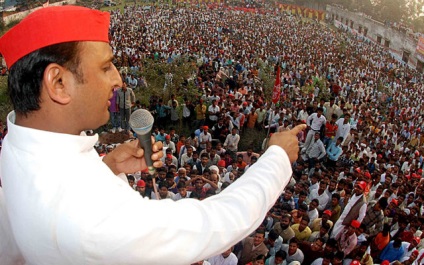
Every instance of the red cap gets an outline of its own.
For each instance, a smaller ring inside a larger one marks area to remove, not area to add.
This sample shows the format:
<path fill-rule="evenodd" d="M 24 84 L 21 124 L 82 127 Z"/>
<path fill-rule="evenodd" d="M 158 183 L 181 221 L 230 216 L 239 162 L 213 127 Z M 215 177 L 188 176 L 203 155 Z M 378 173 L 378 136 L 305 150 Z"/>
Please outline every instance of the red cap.
<path fill-rule="evenodd" d="M 414 236 L 413 241 L 417 243 L 415 244 L 419 244 L 420 242 L 420 237 L 415 237 Z"/>
<path fill-rule="evenodd" d="M 146 185 L 144 180 L 141 179 L 137 181 L 137 187 L 145 187 Z"/>
<path fill-rule="evenodd" d="M 390 265 L 390 262 L 387 260 L 385 260 L 381 262 L 380 265 Z"/>
<path fill-rule="evenodd" d="M 419 254 L 419 251 L 417 250 L 415 250 L 411 253 L 414 254 L 416 256 L 420 255 Z"/>
<path fill-rule="evenodd" d="M 361 170 L 358 166 L 355 170 L 357 173 L 361 173 Z"/>
<path fill-rule="evenodd" d="M 394 203 L 397 207 L 398 205 L 398 201 L 396 199 L 392 199 L 391 202 Z"/>
<path fill-rule="evenodd" d="M 331 218 L 332 212 L 330 210 L 327 210 L 323 211 L 323 214 L 326 214 L 330 216 Z"/>
<path fill-rule="evenodd" d="M 352 265 L 360 265 L 361 264 L 358 260 L 354 260 L 349 264 Z"/>
<path fill-rule="evenodd" d="M 243 102 L 243 106 L 247 106 L 249 104 L 247 102 Z"/>
<path fill-rule="evenodd" d="M 358 184 L 357 185 L 364 191 L 365 191 L 367 185 L 364 181 L 360 181 L 356 183 Z"/>
<path fill-rule="evenodd" d="M 418 175 L 419 174 L 422 174 L 423 170 L 421 168 L 417 170 Z"/>
<path fill-rule="evenodd" d="M 351 225 L 351 226 L 355 228 L 359 228 L 360 226 L 360 222 L 357 220 L 352 220 Z"/>
<path fill-rule="evenodd" d="M 365 172 L 364 175 L 366 178 L 371 179 L 371 174 L 369 172 Z"/>
<path fill-rule="evenodd" d="M 41 48 L 56 44 L 77 41 L 94 41 L 109 42 L 108 33 L 110 21 L 110 13 L 104 12 L 83 7 L 67 5 L 65 6 L 58 6 L 42 8 L 35 11 L 29 15 L 0 38 L 0 52 L 5 58 L 9 70 L 17 60 Z"/>
<path fill-rule="evenodd" d="M 380 153 L 379 155 L 378 153 L 377 158 L 381 158 L 380 159 L 383 157 Z"/>
<path fill-rule="evenodd" d="M 172 159 L 172 154 L 168 154 L 167 153 L 166 158 Z"/>
<path fill-rule="evenodd" d="M 166 139 L 170 139 L 171 138 L 170 135 L 166 135 L 165 138 Z"/>
<path fill-rule="evenodd" d="M 225 167 L 225 160 L 219 160 L 217 164 L 218 166 Z"/>
<path fill-rule="evenodd" d="M 207 126 L 203 126 L 203 130 L 208 130 L 210 128 Z"/>
<path fill-rule="evenodd" d="M 419 178 L 417 179 L 422 178 L 420 176 L 415 173 L 413 173 L 411 174 L 412 178 Z"/>

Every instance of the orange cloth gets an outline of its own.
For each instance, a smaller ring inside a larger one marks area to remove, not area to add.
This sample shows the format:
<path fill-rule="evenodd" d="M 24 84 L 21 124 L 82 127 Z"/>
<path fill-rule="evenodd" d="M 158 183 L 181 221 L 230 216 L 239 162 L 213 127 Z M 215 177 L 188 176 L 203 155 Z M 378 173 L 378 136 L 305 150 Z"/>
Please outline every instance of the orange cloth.
<path fill-rule="evenodd" d="M 373 242 L 373 243 L 376 247 L 380 251 L 384 249 L 390 241 L 390 237 L 389 233 L 385 238 L 382 233 L 378 233 Z"/>

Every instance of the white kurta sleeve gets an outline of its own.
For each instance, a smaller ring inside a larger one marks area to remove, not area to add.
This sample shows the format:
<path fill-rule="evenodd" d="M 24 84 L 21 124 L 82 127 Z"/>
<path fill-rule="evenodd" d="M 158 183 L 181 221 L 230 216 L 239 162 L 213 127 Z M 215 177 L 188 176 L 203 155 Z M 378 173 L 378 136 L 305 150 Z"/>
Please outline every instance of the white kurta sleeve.
<path fill-rule="evenodd" d="M 92 191 L 92 197 L 80 206 L 86 209 L 75 209 L 68 211 L 85 215 L 76 217 L 72 216 L 62 216 L 57 237 L 59 246 L 64 247 L 63 251 L 69 253 L 82 250 L 85 256 L 84 260 L 90 264 L 171 264 L 187 264 L 219 254 L 245 237 L 257 228 L 261 223 L 267 212 L 277 199 L 289 181 L 292 173 L 291 165 L 284 150 L 276 146 L 271 146 L 267 151 L 242 177 L 219 194 L 200 201 L 193 199 L 186 199 L 175 202 L 171 200 L 156 201 L 143 199 L 135 192 L 128 191 L 128 185 L 123 184 L 118 186 L 106 183 L 102 184 L 98 191 Z M 82 228 L 74 223 L 80 218 L 83 223 L 82 231 L 74 231 Z M 82 238 L 72 238 L 76 235 Z M 75 245 L 68 245 L 71 241 Z"/>

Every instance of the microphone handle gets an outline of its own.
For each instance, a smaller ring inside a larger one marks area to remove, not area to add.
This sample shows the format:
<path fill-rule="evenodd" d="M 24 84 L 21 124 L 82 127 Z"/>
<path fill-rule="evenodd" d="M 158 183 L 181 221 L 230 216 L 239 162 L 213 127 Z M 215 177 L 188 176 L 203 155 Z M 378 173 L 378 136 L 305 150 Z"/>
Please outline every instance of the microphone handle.
<path fill-rule="evenodd" d="M 154 175 L 156 171 L 154 167 L 153 166 L 153 162 L 151 157 L 153 153 L 152 148 L 152 142 L 150 133 L 146 133 L 148 134 L 140 135 L 137 134 L 137 139 L 138 137 L 141 148 L 144 150 L 144 157 L 148 168 L 148 172 L 150 175 Z"/>

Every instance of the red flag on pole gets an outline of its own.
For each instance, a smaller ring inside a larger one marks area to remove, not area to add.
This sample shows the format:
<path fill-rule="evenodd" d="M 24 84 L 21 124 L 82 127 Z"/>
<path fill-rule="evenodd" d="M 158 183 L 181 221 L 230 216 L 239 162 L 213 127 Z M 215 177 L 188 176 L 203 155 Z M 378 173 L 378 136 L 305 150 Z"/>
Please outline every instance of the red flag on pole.
<path fill-rule="evenodd" d="M 273 90 L 272 102 L 275 104 L 279 101 L 281 92 L 281 89 L 280 66 L 278 66 L 277 69 L 276 79 Z"/>

